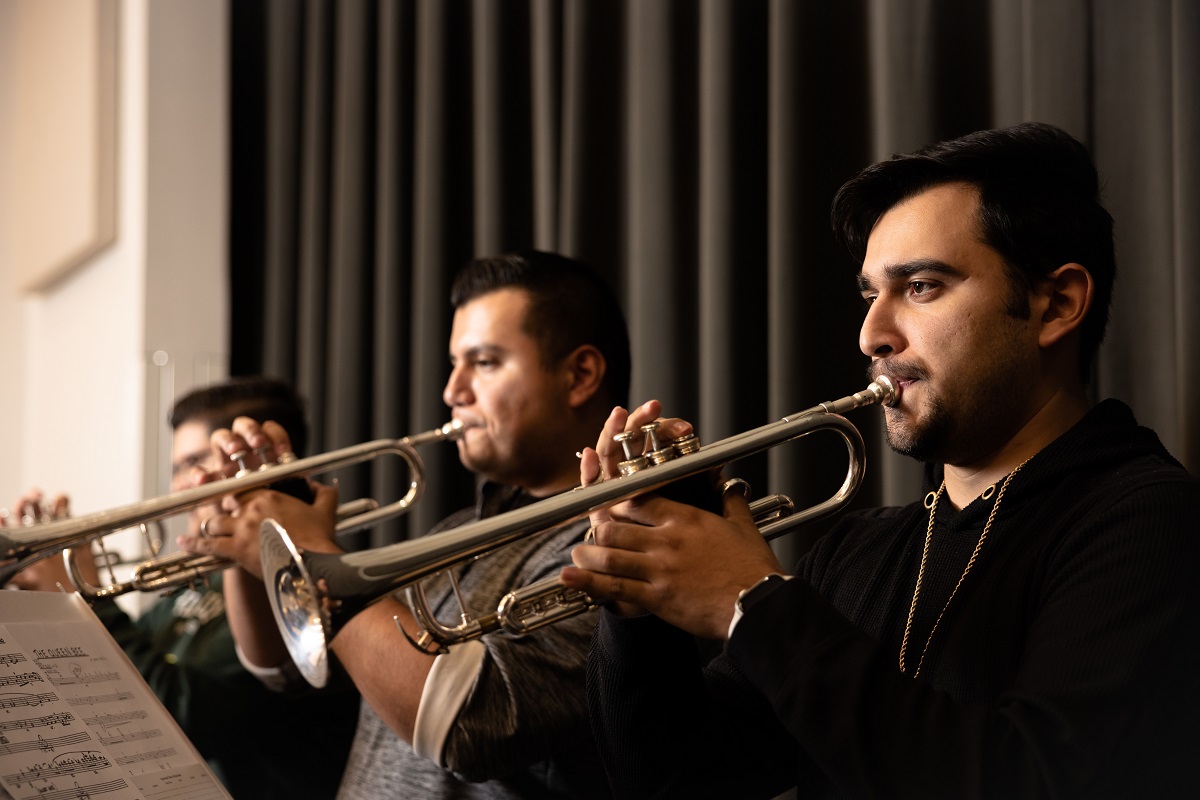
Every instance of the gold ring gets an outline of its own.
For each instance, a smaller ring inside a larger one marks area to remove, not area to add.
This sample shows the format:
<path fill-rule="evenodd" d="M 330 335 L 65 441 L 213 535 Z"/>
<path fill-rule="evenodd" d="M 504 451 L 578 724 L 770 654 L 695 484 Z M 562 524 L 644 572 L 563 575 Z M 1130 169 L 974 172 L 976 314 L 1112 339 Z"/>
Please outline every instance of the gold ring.
<path fill-rule="evenodd" d="M 595 544 L 595 528 L 596 527 L 592 526 L 587 529 L 583 540 L 585 544 Z"/>
<path fill-rule="evenodd" d="M 200 525 L 199 531 L 202 538 L 209 539 L 228 536 L 231 534 L 214 533 L 210 533 L 208 529 L 209 524 L 215 519 L 222 516 L 227 516 L 223 514 L 213 514 L 203 520 Z"/>

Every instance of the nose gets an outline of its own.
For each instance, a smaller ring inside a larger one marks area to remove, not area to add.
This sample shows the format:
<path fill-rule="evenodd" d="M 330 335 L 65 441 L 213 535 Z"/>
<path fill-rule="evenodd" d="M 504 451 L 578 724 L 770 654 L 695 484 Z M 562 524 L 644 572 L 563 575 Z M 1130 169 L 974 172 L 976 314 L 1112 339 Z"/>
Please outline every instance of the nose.
<path fill-rule="evenodd" d="M 859 341 L 861 352 L 873 358 L 883 357 L 903 350 L 903 338 L 899 330 L 895 316 L 895 311 L 890 302 L 884 295 L 880 293 L 869 307 L 861 327 Z"/>
<path fill-rule="evenodd" d="M 464 367 L 460 364 L 453 367 L 443 391 L 443 401 L 450 408 L 469 404 L 472 399 L 472 394 L 469 381 Z"/>

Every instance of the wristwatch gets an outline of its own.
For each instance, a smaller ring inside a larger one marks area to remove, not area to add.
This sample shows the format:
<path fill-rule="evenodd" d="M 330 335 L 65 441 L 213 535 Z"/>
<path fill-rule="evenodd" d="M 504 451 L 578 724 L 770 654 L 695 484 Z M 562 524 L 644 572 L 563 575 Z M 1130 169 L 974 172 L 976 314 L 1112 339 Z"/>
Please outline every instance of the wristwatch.
<path fill-rule="evenodd" d="M 777 573 L 770 573 L 759 580 L 749 587 L 739 592 L 735 602 L 734 612 L 728 629 L 726 639 L 731 638 L 735 628 L 745 612 L 749 608 L 764 595 L 764 587 L 776 585 L 790 580 L 792 576 L 787 576 Z"/>
<path fill-rule="evenodd" d="M 762 590 L 769 586 L 776 586 L 791 579 L 791 576 L 787 576 L 777 573 L 770 573 L 765 576 L 747 588 L 739 592 L 735 605 L 736 610 L 739 616 L 753 606 L 757 599 L 761 599 L 764 593 Z"/>

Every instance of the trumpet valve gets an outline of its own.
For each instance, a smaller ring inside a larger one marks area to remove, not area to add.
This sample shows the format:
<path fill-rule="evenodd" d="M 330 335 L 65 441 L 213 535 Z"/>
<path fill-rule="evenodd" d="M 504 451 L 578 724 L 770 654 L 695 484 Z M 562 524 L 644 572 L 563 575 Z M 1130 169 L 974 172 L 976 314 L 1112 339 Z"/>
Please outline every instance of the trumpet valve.
<path fill-rule="evenodd" d="M 242 477 L 251 473 L 252 471 L 246 464 L 250 454 L 248 450 L 239 450 L 229 456 L 229 460 L 237 463 L 238 467 L 235 477 Z"/>
<path fill-rule="evenodd" d="M 658 420 L 641 427 L 645 435 L 647 448 L 646 456 L 652 464 L 658 465 L 674 459 L 678 454 L 672 444 L 662 445 L 657 436 Z"/>
<path fill-rule="evenodd" d="M 698 448 L 699 444 L 695 436 L 682 437 L 664 445 L 656 435 L 660 424 L 657 420 L 642 426 L 636 431 L 626 431 L 614 436 L 614 441 L 621 443 L 626 459 L 618 464 L 621 475 L 628 476 L 651 465 L 659 465 Z M 689 440 L 696 440 L 696 447 L 680 446 L 681 442 Z M 640 446 L 634 445 L 641 433 Z"/>
<path fill-rule="evenodd" d="M 230 455 L 229 460 L 237 463 L 239 467 L 234 477 L 242 477 L 257 472 L 261 472 L 270 468 L 270 447 L 263 446 L 252 450 L 253 454 L 260 460 L 260 466 L 253 468 L 246 465 L 252 452 L 245 450 L 241 450 Z M 280 465 L 297 459 L 293 453 L 286 453 L 277 461 Z"/>
<path fill-rule="evenodd" d="M 697 452 L 701 446 L 701 439 L 693 433 L 678 437 L 672 442 L 672 448 L 678 456 L 686 455 Z"/>
<path fill-rule="evenodd" d="M 634 441 L 638 431 L 624 431 L 614 436 L 614 440 L 622 446 L 626 458 L 617 465 L 622 476 L 627 476 L 635 473 L 647 467 L 650 462 L 648 458 L 640 452 L 644 447 L 644 433 L 641 447 L 635 452 Z"/>

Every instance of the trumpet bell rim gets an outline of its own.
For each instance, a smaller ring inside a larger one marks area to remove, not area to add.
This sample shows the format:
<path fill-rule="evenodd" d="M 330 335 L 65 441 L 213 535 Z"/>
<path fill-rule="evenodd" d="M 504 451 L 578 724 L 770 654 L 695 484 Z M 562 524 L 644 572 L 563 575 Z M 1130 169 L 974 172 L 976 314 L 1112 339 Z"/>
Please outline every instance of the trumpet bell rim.
<path fill-rule="evenodd" d="M 274 617 L 289 654 L 304 679 L 314 687 L 321 688 L 327 684 L 329 676 L 328 650 L 331 624 L 318 599 L 319 594 L 295 544 L 282 526 L 273 519 L 266 519 L 262 524 L 260 538 L 263 578 Z"/>

